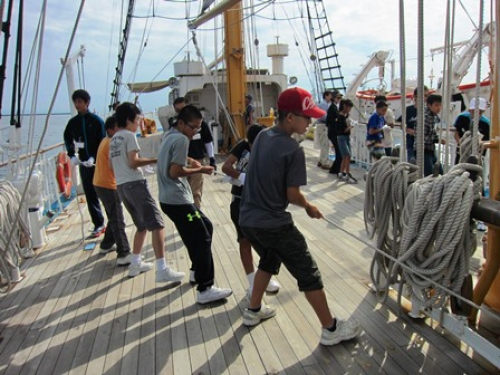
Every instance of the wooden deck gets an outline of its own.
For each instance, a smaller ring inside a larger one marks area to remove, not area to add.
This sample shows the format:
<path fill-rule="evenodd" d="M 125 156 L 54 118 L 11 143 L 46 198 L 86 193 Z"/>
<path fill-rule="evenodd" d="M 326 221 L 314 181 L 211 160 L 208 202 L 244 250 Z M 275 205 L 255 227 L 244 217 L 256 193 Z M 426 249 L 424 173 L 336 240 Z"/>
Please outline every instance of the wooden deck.
<path fill-rule="evenodd" d="M 340 228 L 323 221 L 309 219 L 303 210 L 291 207 L 296 223 L 306 237 L 322 273 L 330 306 L 335 315 L 346 317 L 355 315 L 364 330 L 357 339 L 328 348 L 319 345 L 320 326 L 315 315 L 285 268 L 277 278 L 283 287 L 278 294 L 266 296 L 266 302 L 277 307 L 277 316 L 251 329 L 241 325 L 241 315 L 247 304 L 245 292 L 248 285 L 241 265 L 234 229 L 229 217 L 230 185 L 223 182 L 220 175 L 205 178 L 203 209 L 214 225 L 213 251 L 216 269 L 216 285 L 233 288 L 234 293 L 226 302 L 203 306 L 195 304 L 195 289 L 186 281 L 179 285 L 157 287 L 152 271 L 129 280 L 126 267 L 115 267 L 115 254 L 99 255 L 98 250 L 84 251 L 81 241 L 81 221 L 76 202 L 70 205 L 68 217 L 54 222 L 60 229 L 49 234 L 49 244 L 21 267 L 26 278 L 8 294 L 0 297 L 0 374 L 214 374 L 418 374 L 474 374 L 497 373 L 499 371 L 447 333 L 431 328 L 430 323 L 398 316 L 396 304 L 392 300 L 382 306 L 368 287 L 370 262 L 374 251 L 355 238 L 366 238 L 363 220 L 364 188 L 361 169 L 352 171 L 360 180 L 360 185 L 347 185 L 315 166 L 317 152 L 307 140 L 305 145 L 309 174 L 309 185 L 303 190 L 330 221 L 338 224 Z M 171 222 L 166 218 L 167 262 L 173 267 L 187 272 L 190 264 L 186 251 Z M 144 254 L 149 261 L 154 258 L 149 236 Z M 85 231 L 90 226 L 85 204 L 80 204 L 85 220 Z M 151 175 L 150 186 L 156 196 L 156 180 Z M 128 218 L 128 235 L 132 239 L 133 225 Z"/>

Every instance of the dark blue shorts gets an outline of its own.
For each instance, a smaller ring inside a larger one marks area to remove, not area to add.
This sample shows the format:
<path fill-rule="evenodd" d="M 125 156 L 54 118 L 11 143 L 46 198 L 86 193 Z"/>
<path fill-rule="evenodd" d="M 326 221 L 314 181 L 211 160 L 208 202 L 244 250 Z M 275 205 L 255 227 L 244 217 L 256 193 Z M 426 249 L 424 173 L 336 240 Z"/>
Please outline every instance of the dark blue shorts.
<path fill-rule="evenodd" d="M 294 224 L 290 224 L 276 228 L 269 229 L 242 227 L 241 229 L 260 257 L 258 268 L 263 271 L 273 274 L 278 274 L 282 262 L 288 270 L 297 281 L 298 285 L 300 291 L 310 291 L 323 289 L 323 285 L 320 272 L 315 261 L 309 251 L 306 241 L 304 237 Z"/>
<path fill-rule="evenodd" d="M 348 135 L 342 135 L 337 137 L 339 148 L 340 153 L 343 158 L 352 155 L 350 141 L 350 136 Z"/>
<path fill-rule="evenodd" d="M 239 241 L 246 238 L 241 229 L 239 223 L 240 210 L 241 198 L 234 196 L 233 195 L 232 201 L 230 205 L 230 213 L 231 219 L 234 225 L 237 232 L 237 242 L 241 242 Z"/>

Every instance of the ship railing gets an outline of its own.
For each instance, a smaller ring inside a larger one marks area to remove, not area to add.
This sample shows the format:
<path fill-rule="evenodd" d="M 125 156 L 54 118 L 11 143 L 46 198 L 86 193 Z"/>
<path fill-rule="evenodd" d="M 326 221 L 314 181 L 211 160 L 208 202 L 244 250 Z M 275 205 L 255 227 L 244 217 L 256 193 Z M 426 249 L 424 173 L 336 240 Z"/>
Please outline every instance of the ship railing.
<path fill-rule="evenodd" d="M 373 163 L 370 157 L 369 152 L 366 146 L 366 123 L 360 123 L 352 121 L 354 127 L 351 133 L 351 146 L 353 154 L 351 160 L 353 161 L 362 168 L 368 170 Z M 454 165 L 457 145 L 453 138 L 448 144 L 443 145 L 441 144 L 436 146 L 437 154 L 437 159 L 444 165 L 448 164 L 449 168 L 450 168 Z M 398 147 L 400 148 L 400 152 L 406 152 L 406 150 L 402 150 L 403 140 L 403 133 L 401 128 L 396 127 L 392 130 L 393 142 L 393 148 Z"/>
<path fill-rule="evenodd" d="M 64 143 L 58 143 L 42 149 L 38 155 L 36 165 L 34 171 L 39 172 L 43 178 L 40 194 L 40 201 L 44 212 L 52 209 L 52 206 L 57 203 L 61 208 L 59 189 L 56 178 L 56 161 L 58 152 L 65 152 Z M 0 180 L 7 180 L 11 181 L 20 180 L 25 180 L 34 159 L 35 153 L 26 154 L 15 157 L 3 154 L 5 158 L 0 161 Z"/>

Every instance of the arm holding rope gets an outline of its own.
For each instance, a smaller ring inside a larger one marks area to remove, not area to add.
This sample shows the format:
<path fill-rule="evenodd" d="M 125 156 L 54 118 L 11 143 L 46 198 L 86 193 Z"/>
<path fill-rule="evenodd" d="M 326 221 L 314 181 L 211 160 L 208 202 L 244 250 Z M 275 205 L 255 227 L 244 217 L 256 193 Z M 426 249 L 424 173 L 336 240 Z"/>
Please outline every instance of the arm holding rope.
<path fill-rule="evenodd" d="M 301 192 L 299 187 L 287 187 L 287 198 L 290 203 L 298 206 L 304 208 L 309 217 L 320 219 L 324 217 L 317 207 L 309 202 Z"/>

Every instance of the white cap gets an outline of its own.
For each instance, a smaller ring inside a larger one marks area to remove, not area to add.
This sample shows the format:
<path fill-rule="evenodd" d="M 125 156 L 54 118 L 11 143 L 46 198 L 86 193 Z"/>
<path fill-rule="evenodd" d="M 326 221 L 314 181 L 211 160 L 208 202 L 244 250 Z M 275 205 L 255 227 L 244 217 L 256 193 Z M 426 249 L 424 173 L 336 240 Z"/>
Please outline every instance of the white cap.
<path fill-rule="evenodd" d="M 486 100 L 485 99 L 480 97 L 479 100 L 479 110 L 486 110 L 487 104 Z M 476 98 L 472 98 L 471 102 L 470 100 L 469 110 L 475 110 L 476 108 Z"/>

